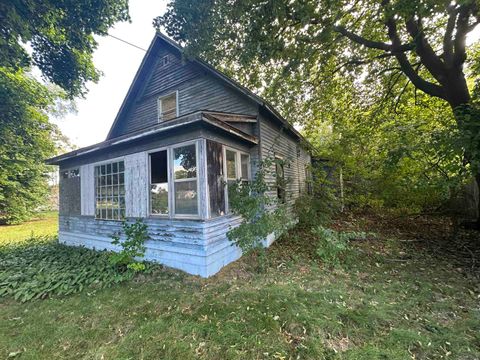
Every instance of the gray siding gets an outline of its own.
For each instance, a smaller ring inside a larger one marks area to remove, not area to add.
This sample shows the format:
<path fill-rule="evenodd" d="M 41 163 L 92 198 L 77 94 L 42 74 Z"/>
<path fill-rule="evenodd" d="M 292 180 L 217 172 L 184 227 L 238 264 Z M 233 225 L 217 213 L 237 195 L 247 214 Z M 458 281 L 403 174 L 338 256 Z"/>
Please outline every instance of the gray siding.
<path fill-rule="evenodd" d="M 60 175 L 59 188 L 59 213 L 67 215 L 81 215 L 81 180 L 80 176 L 71 178 L 62 178 Z"/>
<path fill-rule="evenodd" d="M 310 164 L 310 156 L 306 150 L 300 145 L 299 141 L 289 134 L 286 129 L 266 117 L 260 116 L 260 136 L 261 158 L 265 159 L 269 158 L 273 159 L 276 155 L 282 157 L 288 164 L 284 167 L 285 178 L 288 182 L 286 191 L 287 203 L 291 208 L 296 200 L 306 188 L 305 181 L 305 170 L 307 165 Z M 269 194 L 272 198 L 277 196 L 276 189 L 276 183 L 275 168 L 273 165 L 267 172 L 265 179 L 270 188 Z"/>
<path fill-rule="evenodd" d="M 145 77 L 142 90 L 138 92 L 130 107 L 125 110 L 115 128 L 114 136 L 119 136 L 154 125 L 158 123 L 157 104 L 158 98 L 178 90 L 178 98 L 179 116 L 191 113 L 200 110 L 207 110 L 255 115 L 257 111 L 257 104 L 212 75 L 208 74 L 197 65 L 191 62 L 182 62 L 179 54 L 175 54 L 162 47 L 157 54 L 157 61 L 151 70 L 150 75 Z M 171 60 L 168 65 L 162 66 L 161 60 L 167 53 Z"/>

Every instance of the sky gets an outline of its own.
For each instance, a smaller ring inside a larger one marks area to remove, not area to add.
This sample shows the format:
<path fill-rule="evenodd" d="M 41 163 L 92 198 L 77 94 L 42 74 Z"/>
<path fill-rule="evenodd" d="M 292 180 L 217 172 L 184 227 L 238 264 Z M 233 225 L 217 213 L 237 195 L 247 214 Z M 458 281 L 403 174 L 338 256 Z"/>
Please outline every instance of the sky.
<path fill-rule="evenodd" d="M 103 141 L 106 137 L 141 62 L 145 52 L 111 37 L 97 37 L 98 47 L 94 54 L 93 59 L 95 66 L 104 73 L 98 83 L 88 83 L 87 87 L 89 91 L 85 99 L 75 99 L 77 112 L 68 114 L 61 119 L 51 119 L 71 141 L 76 147 L 82 147 Z M 165 12 L 168 1 L 164 0 L 129 0 L 131 23 L 119 23 L 109 30 L 109 34 L 122 39 L 147 50 L 155 32 L 152 22 L 154 17 L 161 15 Z"/>
<path fill-rule="evenodd" d="M 104 73 L 98 83 L 90 83 L 86 85 L 89 91 L 85 99 L 76 99 L 77 112 L 68 114 L 64 117 L 59 119 L 52 119 L 75 146 L 82 147 L 101 142 L 105 139 L 141 62 L 145 52 L 111 37 L 97 37 L 98 47 L 94 54 L 93 59 L 95 66 Z M 168 0 L 129 0 L 131 23 L 119 23 L 110 30 L 109 34 L 134 44 L 142 48 L 147 49 L 155 33 L 152 23 L 154 17 L 161 15 L 165 12 Z M 471 43 L 480 38 L 480 27 L 477 27 L 469 36 L 466 43 Z"/>

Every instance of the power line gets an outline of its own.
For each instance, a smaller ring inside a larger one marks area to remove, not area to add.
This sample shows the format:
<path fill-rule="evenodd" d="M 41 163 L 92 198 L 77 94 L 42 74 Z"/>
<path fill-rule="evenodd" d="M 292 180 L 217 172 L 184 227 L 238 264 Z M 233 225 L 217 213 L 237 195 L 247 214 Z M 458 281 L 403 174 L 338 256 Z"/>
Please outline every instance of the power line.
<path fill-rule="evenodd" d="M 117 40 L 129 45 L 145 52 L 147 51 L 147 50 L 141 47 L 127 41 L 113 35 L 109 34 L 107 35 Z"/>

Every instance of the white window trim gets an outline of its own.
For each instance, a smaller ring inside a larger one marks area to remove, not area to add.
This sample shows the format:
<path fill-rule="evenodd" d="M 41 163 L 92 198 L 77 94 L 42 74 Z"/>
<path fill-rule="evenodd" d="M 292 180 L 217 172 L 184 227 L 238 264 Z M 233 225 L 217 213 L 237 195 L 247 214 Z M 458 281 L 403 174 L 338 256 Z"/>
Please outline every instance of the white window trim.
<path fill-rule="evenodd" d="M 223 168 L 225 179 L 225 213 L 226 215 L 230 214 L 228 194 L 228 187 L 227 180 L 233 180 L 232 178 L 228 178 L 227 169 L 227 161 L 226 154 L 227 150 L 235 152 L 235 172 L 236 180 L 240 180 L 241 172 L 241 154 L 247 155 L 249 159 L 248 164 L 248 174 L 247 181 L 251 181 L 251 158 L 250 154 L 244 151 L 225 145 L 223 145 Z"/>
<path fill-rule="evenodd" d="M 201 219 L 201 212 L 200 176 L 199 163 L 200 165 L 199 152 L 199 148 L 201 139 L 197 139 L 171 145 L 150 150 L 147 151 L 148 163 L 147 201 L 148 217 L 168 219 L 192 219 L 196 220 Z M 169 214 L 152 214 L 151 209 L 150 191 L 151 181 L 151 167 L 150 154 L 165 150 L 167 151 L 167 160 L 168 196 L 168 204 Z M 191 181 L 196 180 L 197 184 L 197 214 L 176 214 L 175 207 L 175 199 L 174 188 L 175 182 Z M 196 178 L 181 179 L 175 180 L 174 177 L 174 149 L 189 145 L 195 145 L 196 161 Z"/>
<path fill-rule="evenodd" d="M 157 148 L 153 150 L 149 150 L 147 153 L 148 177 L 147 186 L 147 202 L 148 216 L 156 217 L 161 218 L 170 218 L 172 211 L 170 197 L 170 178 L 169 174 L 170 160 L 170 152 L 168 147 L 160 147 L 162 148 Z M 151 207 L 151 193 L 150 195 L 151 189 L 151 160 L 150 155 L 161 151 L 167 151 L 167 177 L 168 199 L 168 214 L 153 214 Z"/>
<path fill-rule="evenodd" d="M 162 95 L 157 98 L 157 122 L 160 123 L 164 121 L 161 116 L 162 114 L 162 99 L 170 96 L 174 94 L 175 94 L 176 100 L 176 117 L 180 116 L 179 115 L 179 91 L 177 90 L 172 92 Z"/>
<path fill-rule="evenodd" d="M 93 188 L 94 204 L 93 208 L 94 212 L 93 216 L 96 221 L 113 221 L 120 222 L 124 220 L 124 219 L 105 219 L 96 217 L 97 203 L 97 195 L 96 197 L 97 192 L 95 172 L 95 167 L 114 163 L 123 162 L 124 164 L 124 187 L 125 193 L 124 197 L 126 198 L 127 187 L 126 172 L 127 171 L 125 157 L 120 157 L 115 158 L 111 159 L 95 162 L 90 164 L 92 166 L 93 176 Z M 125 220 L 127 218 L 126 213 L 127 213 L 126 208 L 126 203 L 125 205 Z"/>

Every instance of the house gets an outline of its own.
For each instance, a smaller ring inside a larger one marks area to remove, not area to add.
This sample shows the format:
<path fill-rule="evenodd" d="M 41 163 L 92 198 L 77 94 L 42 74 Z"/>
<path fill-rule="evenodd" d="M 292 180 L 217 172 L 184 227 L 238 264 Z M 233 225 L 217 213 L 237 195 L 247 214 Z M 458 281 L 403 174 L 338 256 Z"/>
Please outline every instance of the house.
<path fill-rule="evenodd" d="M 240 257 L 242 252 L 228 241 L 226 232 L 241 221 L 229 211 L 227 186 L 230 181 L 238 179 L 253 179 L 260 159 L 275 157 L 289 160 L 285 168 L 277 166 L 265 180 L 272 186 L 269 196 L 281 196 L 290 207 L 306 186 L 306 179 L 310 158 L 301 135 L 266 102 L 228 77 L 199 59 L 189 60 L 182 59 L 182 48 L 164 35 L 156 33 L 105 141 L 49 159 L 46 163 L 60 166 L 59 241 L 65 244 L 100 249 L 117 250 L 111 243 L 111 235 L 121 230 L 121 220 L 140 218 L 147 224 L 150 238 L 146 244 L 145 258 L 175 268 L 205 277 L 215 274 L 224 266 Z M 285 191 L 276 189 L 277 175 L 289 178 Z"/>

